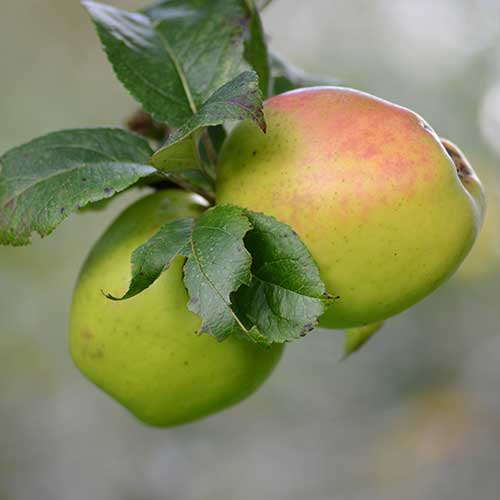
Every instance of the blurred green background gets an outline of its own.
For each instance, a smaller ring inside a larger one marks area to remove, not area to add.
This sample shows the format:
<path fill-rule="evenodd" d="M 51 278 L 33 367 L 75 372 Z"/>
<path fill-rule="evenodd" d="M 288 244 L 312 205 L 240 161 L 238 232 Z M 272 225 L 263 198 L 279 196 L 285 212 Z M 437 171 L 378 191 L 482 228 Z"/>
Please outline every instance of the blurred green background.
<path fill-rule="evenodd" d="M 252 398 L 221 414 L 177 429 L 159 430 L 145 427 L 79 375 L 69 358 L 66 333 L 71 293 L 80 265 L 93 242 L 134 193 L 114 202 L 107 211 L 73 216 L 50 237 L 23 249 L 0 248 L 0 500 L 408 500 L 412 499 L 443 500 L 498 499 L 500 460 L 500 285 L 499 182 L 500 124 L 500 2 L 493 0 L 275 0 L 263 15 L 272 48 L 307 71 L 338 77 L 346 84 L 408 106 L 424 116 L 440 134 L 459 143 L 486 184 L 490 204 L 486 225 L 477 246 L 461 270 L 441 289 L 409 311 L 396 317 L 359 353 L 341 364 L 342 333 L 320 331 L 290 346 L 271 380 Z M 136 106 L 114 77 L 88 19 L 77 0 L 2 0 L 0 14 L 0 152 L 49 131 L 65 128 L 120 123 Z M 142 2 L 114 1 L 121 7 L 142 6 Z"/>

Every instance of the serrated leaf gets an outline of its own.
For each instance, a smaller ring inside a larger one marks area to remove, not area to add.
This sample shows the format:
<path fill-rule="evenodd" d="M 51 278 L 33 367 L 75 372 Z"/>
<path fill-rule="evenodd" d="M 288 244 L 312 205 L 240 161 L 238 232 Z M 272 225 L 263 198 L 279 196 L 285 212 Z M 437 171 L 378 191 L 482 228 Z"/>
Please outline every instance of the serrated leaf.
<path fill-rule="evenodd" d="M 156 118 L 175 128 L 182 126 L 217 90 L 248 68 L 243 58 L 245 33 L 250 19 L 249 12 L 240 0 L 213 0 L 209 2 L 197 0 L 175 0 L 160 2 L 143 13 L 130 13 L 120 9 L 87 0 L 84 4 L 92 17 L 104 47 L 118 77 L 135 98 Z"/>
<path fill-rule="evenodd" d="M 290 341 L 311 331 L 318 319 L 333 302 L 320 278 L 318 270 L 309 252 L 291 228 L 270 217 L 233 206 L 223 205 L 208 210 L 193 222 L 178 220 L 167 224 L 150 240 L 135 251 L 132 257 L 132 278 L 130 288 L 123 298 L 131 297 L 149 286 L 165 270 L 176 255 L 188 257 L 184 267 L 184 280 L 190 299 L 187 307 L 202 319 L 201 332 L 207 332 L 220 341 L 231 335 L 239 336 L 256 343 L 267 344 Z"/>
<path fill-rule="evenodd" d="M 113 300 L 121 300 L 130 298 L 138 294 L 150 286 L 170 265 L 174 258 L 182 253 L 189 241 L 194 224 L 193 218 L 180 218 L 163 225 L 157 233 L 149 240 L 138 248 L 133 252 L 131 261 L 132 265 L 132 278 L 127 292 L 122 297 L 118 298 L 106 293 L 107 297 Z"/>
<path fill-rule="evenodd" d="M 243 34 L 244 47 L 243 56 L 250 66 L 255 70 L 259 77 L 259 84 L 264 96 L 268 95 L 270 72 L 267 46 L 259 13 L 255 6 L 253 0 L 241 0 L 232 2 L 241 8 L 247 13 L 240 20 L 241 25 L 244 29 Z M 159 0 L 152 6 L 141 11 L 154 21 L 158 21 L 170 17 L 174 17 L 184 10 L 186 5 L 191 5 L 195 3 L 190 0 Z M 196 2 L 198 9 L 203 5 L 203 0 Z M 207 6 L 216 2 L 204 1 Z"/>
<path fill-rule="evenodd" d="M 316 326 L 318 317 L 324 313 L 334 300 L 327 291 L 320 277 L 318 269 L 308 250 L 293 230 L 288 226 L 267 215 L 246 210 L 245 214 L 252 224 L 252 230 L 245 236 L 245 245 L 252 256 L 252 280 L 249 286 L 243 286 L 232 296 L 238 316 L 242 318 L 245 325 L 254 325 L 271 342 L 286 342 L 305 335 Z"/>
<path fill-rule="evenodd" d="M 344 354 L 343 359 L 347 358 L 349 356 L 358 350 L 376 333 L 383 327 L 384 321 L 360 327 L 348 329 L 345 333 Z"/>
<path fill-rule="evenodd" d="M 164 225 L 153 237 L 134 251 L 131 258 L 132 276 L 129 289 L 119 300 L 133 297 L 148 287 L 167 269 L 174 258 L 179 254 L 188 258 L 184 266 L 184 281 L 190 297 L 188 308 L 202 319 L 201 332 L 206 332 L 221 341 L 232 334 L 250 334 L 241 323 L 232 310 L 230 295 L 242 285 L 250 283 L 251 256 L 244 247 L 243 238 L 252 226 L 238 207 L 214 207 L 205 212 L 195 221 L 191 219 L 177 219 Z M 252 340 L 257 341 L 262 337 L 256 332 L 251 332 Z M 116 298 L 107 295 L 111 300 Z"/>
<path fill-rule="evenodd" d="M 90 203 L 108 198 L 132 185 L 140 179 L 157 171 L 148 164 L 152 151 L 146 140 L 124 130 L 116 129 L 97 128 L 69 130 L 49 134 L 9 151 L 0 157 L 0 244 L 24 245 L 29 243 L 32 233 L 36 232 L 45 237 L 72 212 Z"/>
<path fill-rule="evenodd" d="M 154 154 L 151 161 L 154 166 L 161 170 L 173 173 L 193 168 L 197 163 L 197 146 L 193 133 L 203 127 L 219 125 L 227 121 L 250 119 L 254 120 L 264 132 L 266 127 L 262 107 L 262 94 L 258 86 L 258 78 L 256 72 L 250 71 L 241 74 L 214 93 L 195 115 L 190 118 L 185 125 L 175 131 L 164 146 Z"/>
<path fill-rule="evenodd" d="M 224 206 L 211 209 L 200 216 L 195 225 L 191 240 L 191 251 L 184 269 L 184 282 L 188 290 L 190 298 L 188 308 L 203 319 L 201 331 L 211 334 L 218 340 L 222 340 L 233 334 L 241 334 L 245 330 L 232 309 L 230 295 L 242 285 L 251 283 L 251 257 L 243 243 L 244 236 L 252 227 L 239 207 Z"/>
<path fill-rule="evenodd" d="M 275 53 L 270 53 L 271 77 L 271 86 L 270 95 L 277 95 L 294 89 L 308 87 L 323 86 L 340 85 L 339 80 L 331 77 L 308 74 L 287 62 L 280 56 Z"/>

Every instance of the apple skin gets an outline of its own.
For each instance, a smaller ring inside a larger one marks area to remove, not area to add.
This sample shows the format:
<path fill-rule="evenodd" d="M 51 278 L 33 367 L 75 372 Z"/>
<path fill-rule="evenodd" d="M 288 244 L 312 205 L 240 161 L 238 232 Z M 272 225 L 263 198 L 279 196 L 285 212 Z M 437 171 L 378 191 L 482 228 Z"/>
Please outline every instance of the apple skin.
<path fill-rule="evenodd" d="M 233 204 L 271 215 L 293 227 L 309 249 L 319 267 L 321 276 L 330 292 L 339 296 L 339 300 L 320 318 L 320 325 L 329 328 L 350 328 L 381 321 L 411 306 L 434 290 L 455 271 L 471 249 L 483 220 L 484 198 L 481 184 L 459 150 L 450 143 L 446 143 L 456 154 L 457 167 L 436 134 L 421 117 L 409 110 L 373 96 L 352 89 L 332 87 L 318 87 L 292 91 L 268 99 L 263 106 L 268 128 L 265 135 L 250 121 L 241 122 L 233 129 L 224 146 L 218 168 L 216 190 L 217 204 Z"/>
<path fill-rule="evenodd" d="M 194 420 L 225 408 L 245 398 L 257 389 L 270 374 L 280 358 L 284 346 L 275 344 L 268 349 L 246 341 L 230 338 L 220 343 L 208 335 L 196 335 L 201 320 L 187 309 L 188 296 L 182 281 L 183 258 L 177 257 L 172 264 L 152 286 L 134 298 L 120 302 L 111 301 L 103 295 L 102 290 L 119 297 L 126 291 L 130 278 L 130 257 L 132 252 L 156 232 L 162 224 L 177 217 L 198 216 L 203 209 L 196 196 L 179 191 L 172 190 L 159 192 L 141 199 L 123 212 L 98 241 L 90 253 L 81 271 L 74 294 L 70 322 L 70 349 L 74 362 L 84 375 L 127 408 L 143 422 L 157 426 L 173 426 Z"/>

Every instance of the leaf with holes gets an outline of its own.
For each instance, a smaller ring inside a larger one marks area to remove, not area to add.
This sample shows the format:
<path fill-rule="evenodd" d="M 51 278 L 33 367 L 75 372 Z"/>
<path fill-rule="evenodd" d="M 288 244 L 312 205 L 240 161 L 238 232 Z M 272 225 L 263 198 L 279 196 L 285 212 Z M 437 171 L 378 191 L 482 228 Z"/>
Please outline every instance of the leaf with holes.
<path fill-rule="evenodd" d="M 152 151 L 146 140 L 124 130 L 118 129 L 97 128 L 69 130 L 52 133 L 9 151 L 0 157 L 0 244 L 29 245 L 32 233 L 37 232 L 42 236 L 47 235 L 72 212 L 92 202 L 106 199 L 134 184 L 140 179 L 154 174 L 157 170 L 148 165 Z"/>

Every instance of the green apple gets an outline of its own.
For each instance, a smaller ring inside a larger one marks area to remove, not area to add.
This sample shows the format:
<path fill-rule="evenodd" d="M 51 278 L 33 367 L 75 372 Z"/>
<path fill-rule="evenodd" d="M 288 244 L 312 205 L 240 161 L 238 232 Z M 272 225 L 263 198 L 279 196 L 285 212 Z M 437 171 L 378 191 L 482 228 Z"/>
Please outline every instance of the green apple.
<path fill-rule="evenodd" d="M 270 98 L 263 106 L 269 130 L 264 134 L 250 121 L 239 123 L 230 134 L 223 149 L 217 175 L 216 195 L 218 204 L 230 203 L 271 215 L 292 226 L 308 247 L 316 261 L 328 290 L 340 298 L 321 319 L 322 326 L 334 328 L 356 327 L 383 320 L 407 308 L 430 293 L 455 271 L 471 249 L 483 219 L 484 198 L 480 182 L 459 150 L 450 143 L 444 143 L 421 117 L 409 110 L 365 93 L 350 89 L 333 87 L 317 87 L 293 91 Z"/>
<path fill-rule="evenodd" d="M 102 290 L 119 297 L 127 289 L 130 278 L 130 258 L 132 251 L 155 233 L 163 223 L 178 217 L 197 216 L 203 209 L 195 196 L 179 191 L 172 190 L 159 192 L 141 199 L 122 213 L 95 245 L 82 268 L 74 294 L 70 323 L 70 349 L 74 361 L 83 374 L 146 423 L 159 426 L 171 426 L 194 420 L 222 409 L 243 399 L 256 390 L 269 375 L 281 356 L 283 345 L 275 345 L 268 349 L 246 341 L 232 338 L 220 343 L 208 335 L 196 335 L 201 320 L 187 309 L 188 296 L 182 281 L 183 258 L 177 257 L 169 268 L 152 286 L 136 297 L 122 302 L 111 301 L 103 295 Z"/>

